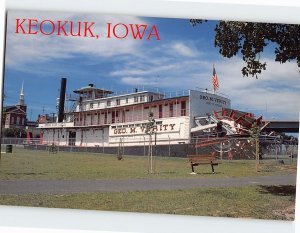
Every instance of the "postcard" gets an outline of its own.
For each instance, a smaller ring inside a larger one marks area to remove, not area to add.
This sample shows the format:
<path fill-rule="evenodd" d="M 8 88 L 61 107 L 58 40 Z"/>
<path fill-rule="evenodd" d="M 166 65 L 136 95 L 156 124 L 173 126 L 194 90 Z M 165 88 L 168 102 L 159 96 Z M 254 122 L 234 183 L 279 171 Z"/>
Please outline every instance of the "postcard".
<path fill-rule="evenodd" d="M 7 15 L 3 94 L 0 176 L 0 205 L 146 213 L 279 220 L 294 221 L 298 148 L 300 83 L 299 78 L 299 25 L 199 19 L 163 18 L 68 12 L 9 10 Z"/>

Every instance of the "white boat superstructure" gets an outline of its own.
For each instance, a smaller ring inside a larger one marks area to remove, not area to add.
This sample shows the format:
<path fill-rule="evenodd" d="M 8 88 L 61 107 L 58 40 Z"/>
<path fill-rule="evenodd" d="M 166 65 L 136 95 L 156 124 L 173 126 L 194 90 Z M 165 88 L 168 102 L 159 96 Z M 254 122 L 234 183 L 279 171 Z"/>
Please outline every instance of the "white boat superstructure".
<path fill-rule="evenodd" d="M 137 89 L 131 93 L 119 95 L 113 95 L 112 91 L 99 88 L 90 83 L 88 86 L 75 90 L 76 98 L 74 111 L 65 113 L 63 122 L 59 122 L 39 124 L 39 127 L 42 131 L 44 144 L 50 144 L 54 143 L 61 146 L 78 146 L 101 147 L 116 147 L 122 142 L 124 146 L 136 146 L 143 145 L 147 142 L 148 138 L 145 130 L 149 121 L 149 112 L 153 115 L 154 123 L 151 129 L 155 135 L 156 145 L 173 144 L 184 144 L 190 142 L 191 133 L 200 125 L 194 120 L 200 116 L 208 116 L 214 111 L 219 111 L 223 108 L 230 108 L 231 103 L 230 99 L 222 95 L 211 93 L 207 91 L 193 90 L 178 92 L 175 95 L 171 96 L 158 92 L 144 90 L 140 91 Z"/>

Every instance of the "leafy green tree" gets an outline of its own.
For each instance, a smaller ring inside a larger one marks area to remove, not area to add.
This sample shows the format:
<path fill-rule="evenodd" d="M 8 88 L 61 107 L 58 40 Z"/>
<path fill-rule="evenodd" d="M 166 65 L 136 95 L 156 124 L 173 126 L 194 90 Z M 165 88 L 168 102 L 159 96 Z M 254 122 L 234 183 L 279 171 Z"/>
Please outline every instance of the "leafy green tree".
<path fill-rule="evenodd" d="M 288 135 L 284 133 L 281 133 L 279 134 L 283 141 L 283 143 L 288 144 L 293 144 L 297 145 L 298 143 L 298 138 L 291 135 Z"/>
<path fill-rule="evenodd" d="M 255 140 L 259 139 L 259 138 L 261 131 L 260 127 L 258 126 L 256 122 L 254 122 L 249 130 L 250 138 L 251 141 L 255 141 Z"/>
<path fill-rule="evenodd" d="M 2 133 L 3 137 L 12 137 L 21 138 L 25 138 L 26 136 L 27 135 L 25 130 L 24 129 L 16 128 L 4 128 L 6 129 L 2 129 Z"/>
<path fill-rule="evenodd" d="M 155 132 L 153 132 L 153 127 L 155 123 L 154 116 L 153 112 L 151 111 L 149 111 L 148 116 L 148 123 L 146 125 L 145 133 L 149 135 L 151 135 Z"/>
<path fill-rule="evenodd" d="M 267 63 L 260 60 L 260 56 L 268 44 L 274 49 L 275 61 L 282 63 L 295 60 L 300 69 L 300 25 L 288 24 L 261 23 L 245 22 L 222 21 L 218 21 L 215 28 L 215 46 L 219 48 L 219 53 L 224 57 L 230 58 L 240 53 L 246 65 L 242 69 L 243 76 L 252 76 L 257 78 L 262 71 L 262 70 L 266 70 Z M 206 22 L 206 20 L 191 19 L 190 21 L 193 26 Z"/>

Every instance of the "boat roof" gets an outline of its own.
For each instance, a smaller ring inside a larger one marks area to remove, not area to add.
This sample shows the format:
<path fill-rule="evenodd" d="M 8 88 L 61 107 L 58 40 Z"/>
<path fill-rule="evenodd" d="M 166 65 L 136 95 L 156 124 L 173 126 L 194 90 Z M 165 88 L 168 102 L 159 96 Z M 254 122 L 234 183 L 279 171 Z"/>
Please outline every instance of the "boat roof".
<path fill-rule="evenodd" d="M 87 87 L 83 87 L 79 89 L 73 91 L 74 93 L 79 94 L 83 94 L 89 92 L 96 91 L 97 93 L 101 93 L 112 94 L 113 92 L 109 90 L 106 90 L 101 88 L 97 88 L 94 86 L 85 86 Z"/>

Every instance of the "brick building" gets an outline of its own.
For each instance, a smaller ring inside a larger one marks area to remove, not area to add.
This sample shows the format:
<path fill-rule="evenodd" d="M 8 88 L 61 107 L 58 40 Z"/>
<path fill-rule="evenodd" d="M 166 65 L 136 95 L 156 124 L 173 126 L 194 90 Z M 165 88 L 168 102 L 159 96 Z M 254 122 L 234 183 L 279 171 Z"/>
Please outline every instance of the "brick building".
<path fill-rule="evenodd" d="M 18 103 L 17 105 L 3 107 L 3 116 L 2 127 L 5 128 L 23 128 L 25 129 L 27 122 L 27 107 L 25 103 L 24 96 L 24 92 L 23 83 L 22 86 Z"/>

